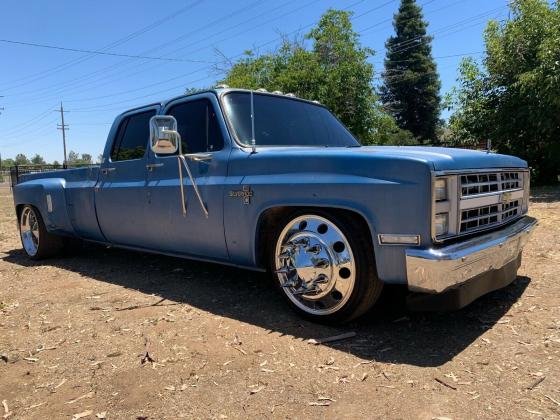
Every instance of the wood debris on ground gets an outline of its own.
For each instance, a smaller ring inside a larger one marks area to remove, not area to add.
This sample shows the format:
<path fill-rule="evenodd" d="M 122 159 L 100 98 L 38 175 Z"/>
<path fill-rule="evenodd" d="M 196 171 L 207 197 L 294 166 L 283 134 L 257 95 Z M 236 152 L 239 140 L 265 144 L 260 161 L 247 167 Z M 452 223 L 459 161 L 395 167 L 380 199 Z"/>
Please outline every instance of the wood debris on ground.
<path fill-rule="evenodd" d="M 7 400 L 2 400 L 2 405 L 4 410 L 3 419 L 7 419 L 9 417 L 13 414 L 9 409 L 7 402 Z"/>
<path fill-rule="evenodd" d="M 76 403 L 76 402 L 86 398 L 92 398 L 94 395 L 94 391 L 91 391 L 87 393 L 72 400 L 66 402 L 66 404 L 72 404 Z"/>
<path fill-rule="evenodd" d="M 73 415 L 72 420 L 77 420 L 82 418 L 87 417 L 93 414 L 93 411 L 91 410 L 86 410 L 86 411 L 79 413 Z"/>
<path fill-rule="evenodd" d="M 317 345 L 321 344 L 326 343 L 343 340 L 355 337 L 356 336 L 356 332 L 346 332 L 348 333 L 343 333 L 338 335 L 322 338 L 316 339 L 312 338 L 306 341 L 310 344 Z"/>

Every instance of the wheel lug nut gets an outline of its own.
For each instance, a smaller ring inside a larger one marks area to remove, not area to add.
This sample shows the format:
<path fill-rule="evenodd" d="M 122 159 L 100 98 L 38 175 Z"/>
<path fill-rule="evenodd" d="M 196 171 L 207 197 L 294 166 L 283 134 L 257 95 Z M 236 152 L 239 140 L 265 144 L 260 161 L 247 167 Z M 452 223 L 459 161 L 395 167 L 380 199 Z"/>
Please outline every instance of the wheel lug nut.
<path fill-rule="evenodd" d="M 318 258 L 312 260 L 313 263 L 315 268 L 319 268 L 323 269 L 329 267 L 330 265 L 330 263 L 328 259 L 322 258 Z"/>

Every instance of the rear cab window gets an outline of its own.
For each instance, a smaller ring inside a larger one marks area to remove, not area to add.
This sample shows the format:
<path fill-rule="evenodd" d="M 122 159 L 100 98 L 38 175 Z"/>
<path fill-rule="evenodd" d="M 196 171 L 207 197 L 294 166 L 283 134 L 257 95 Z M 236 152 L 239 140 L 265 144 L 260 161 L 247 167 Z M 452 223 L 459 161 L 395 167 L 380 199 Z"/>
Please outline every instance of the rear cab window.
<path fill-rule="evenodd" d="M 111 152 L 111 158 L 112 162 L 139 159 L 144 157 L 149 141 L 149 121 L 156 113 L 155 109 L 126 116 L 120 124 L 117 133 Z"/>

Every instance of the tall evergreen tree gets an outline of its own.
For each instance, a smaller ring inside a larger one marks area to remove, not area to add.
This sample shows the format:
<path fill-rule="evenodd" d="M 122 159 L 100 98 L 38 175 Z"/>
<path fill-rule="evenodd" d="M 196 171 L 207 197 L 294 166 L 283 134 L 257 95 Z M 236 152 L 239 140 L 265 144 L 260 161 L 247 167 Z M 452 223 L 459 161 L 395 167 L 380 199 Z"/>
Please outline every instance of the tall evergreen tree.
<path fill-rule="evenodd" d="M 421 8 L 417 5 L 415 0 L 402 0 L 399 9 L 394 18 L 393 24 L 395 31 L 395 36 L 390 37 L 386 43 L 387 51 L 383 76 L 384 83 L 381 89 L 381 97 L 384 104 L 393 115 L 400 128 L 408 130 L 421 141 L 436 141 L 436 130 L 439 122 L 440 102 L 440 83 L 435 63 L 432 56 L 431 49 L 432 36 L 427 35 L 427 24 L 423 19 Z"/>

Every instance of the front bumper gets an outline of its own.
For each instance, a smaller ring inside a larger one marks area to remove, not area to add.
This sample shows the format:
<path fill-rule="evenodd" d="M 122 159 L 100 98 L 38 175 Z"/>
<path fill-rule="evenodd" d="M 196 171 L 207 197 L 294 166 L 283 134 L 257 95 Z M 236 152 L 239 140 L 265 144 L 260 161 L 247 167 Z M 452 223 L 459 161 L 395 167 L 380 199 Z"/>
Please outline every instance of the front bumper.
<path fill-rule="evenodd" d="M 537 223 L 536 219 L 526 216 L 516 222 L 499 230 L 461 242 L 442 247 L 426 249 L 410 248 L 406 250 L 406 263 L 408 287 L 412 292 L 431 293 L 440 293 L 458 286 L 482 274 L 495 270 L 499 270 L 518 258 L 529 238 Z"/>

